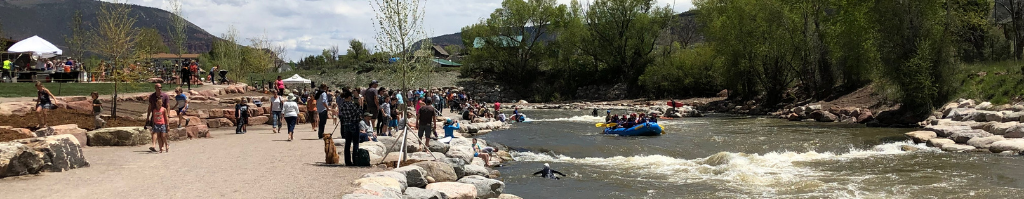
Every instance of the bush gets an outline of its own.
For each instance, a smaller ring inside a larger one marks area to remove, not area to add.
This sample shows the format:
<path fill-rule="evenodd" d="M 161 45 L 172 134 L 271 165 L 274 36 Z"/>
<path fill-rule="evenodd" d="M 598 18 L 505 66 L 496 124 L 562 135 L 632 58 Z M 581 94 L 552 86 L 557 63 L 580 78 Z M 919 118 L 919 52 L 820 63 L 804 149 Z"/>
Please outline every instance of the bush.
<path fill-rule="evenodd" d="M 717 58 L 711 48 L 703 46 L 698 46 L 688 49 L 680 48 L 678 44 L 671 47 L 664 49 L 660 53 L 669 54 L 661 57 L 652 64 L 640 78 L 640 84 L 648 95 L 659 97 L 691 97 L 710 96 L 715 94 L 721 90 L 720 77 L 717 72 L 720 70 L 717 66 Z"/>

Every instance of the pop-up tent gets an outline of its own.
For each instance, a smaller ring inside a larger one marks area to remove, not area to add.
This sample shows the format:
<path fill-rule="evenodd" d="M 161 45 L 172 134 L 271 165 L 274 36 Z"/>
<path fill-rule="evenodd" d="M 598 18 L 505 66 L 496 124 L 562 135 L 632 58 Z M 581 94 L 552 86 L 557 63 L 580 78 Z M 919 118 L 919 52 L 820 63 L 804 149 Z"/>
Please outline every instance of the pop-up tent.
<path fill-rule="evenodd" d="M 303 87 L 306 85 L 310 85 L 311 81 L 311 80 L 303 78 L 297 74 L 296 74 L 291 77 L 281 80 L 287 85 L 301 85 L 298 87 Z"/>
<path fill-rule="evenodd" d="M 62 54 L 62 50 L 57 47 L 51 43 L 42 38 L 38 36 L 34 36 L 18 42 L 11 46 L 8 50 L 8 52 L 15 53 L 32 53 L 34 57 L 43 58 L 49 58 L 57 56 Z"/>

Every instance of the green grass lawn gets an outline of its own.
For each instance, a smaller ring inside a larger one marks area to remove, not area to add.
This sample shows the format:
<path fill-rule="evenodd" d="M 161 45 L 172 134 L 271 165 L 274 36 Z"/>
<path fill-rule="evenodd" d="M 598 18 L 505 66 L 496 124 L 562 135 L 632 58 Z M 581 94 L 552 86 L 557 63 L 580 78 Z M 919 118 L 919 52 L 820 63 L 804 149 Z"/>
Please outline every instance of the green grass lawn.
<path fill-rule="evenodd" d="M 102 95 L 108 95 L 113 93 L 113 83 L 44 83 L 44 86 L 50 90 L 55 96 L 87 96 L 93 92 L 97 92 Z M 33 83 L 2 83 L 0 86 L 0 97 L 35 97 L 37 91 Z M 153 92 L 153 83 L 121 83 L 118 89 L 120 93 Z M 163 90 L 169 91 L 178 86 L 175 84 L 164 84 Z M 193 85 L 193 89 L 200 86 Z"/>

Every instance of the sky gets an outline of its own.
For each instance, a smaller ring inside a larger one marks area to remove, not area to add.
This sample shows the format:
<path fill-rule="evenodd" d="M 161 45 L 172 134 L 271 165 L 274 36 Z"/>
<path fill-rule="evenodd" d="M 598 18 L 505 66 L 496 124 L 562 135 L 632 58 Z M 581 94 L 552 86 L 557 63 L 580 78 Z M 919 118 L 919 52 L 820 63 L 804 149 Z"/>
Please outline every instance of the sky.
<path fill-rule="evenodd" d="M 344 52 L 350 40 L 356 39 L 366 43 L 373 51 L 375 29 L 372 23 L 374 12 L 370 5 L 370 0 L 182 0 L 184 18 L 220 38 L 233 25 L 238 31 L 239 44 L 246 45 L 250 44 L 246 38 L 253 38 L 265 35 L 274 45 L 283 46 L 287 49 L 285 60 L 297 61 L 304 57 L 321 53 L 323 49 L 337 45 Z M 461 28 L 478 22 L 489 16 L 495 9 L 500 7 L 501 0 L 423 0 L 425 12 L 424 26 L 427 34 L 431 37 L 458 32 Z M 115 1 L 169 10 L 169 5 L 166 0 L 101 0 L 110 2 Z M 656 0 L 659 5 L 667 5 L 671 7 L 675 3 L 674 9 L 677 13 L 689 10 L 693 7 L 691 0 Z M 560 3 L 567 4 L 572 0 L 556 0 Z"/>

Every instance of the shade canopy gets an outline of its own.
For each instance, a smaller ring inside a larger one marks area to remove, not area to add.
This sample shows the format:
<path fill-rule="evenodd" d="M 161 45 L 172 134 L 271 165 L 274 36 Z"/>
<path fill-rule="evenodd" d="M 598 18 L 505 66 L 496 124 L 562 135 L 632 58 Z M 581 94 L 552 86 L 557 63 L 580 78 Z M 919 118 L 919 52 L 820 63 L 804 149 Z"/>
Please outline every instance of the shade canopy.
<path fill-rule="evenodd" d="M 303 78 L 297 74 L 296 74 L 291 77 L 281 80 L 286 84 L 310 84 L 311 82 L 311 80 Z"/>
<path fill-rule="evenodd" d="M 46 40 L 38 36 L 34 36 L 18 42 L 11 46 L 8 50 L 8 52 L 15 53 L 31 53 L 35 56 L 37 56 L 40 58 L 49 58 L 57 56 L 62 54 L 62 50 Z"/>

